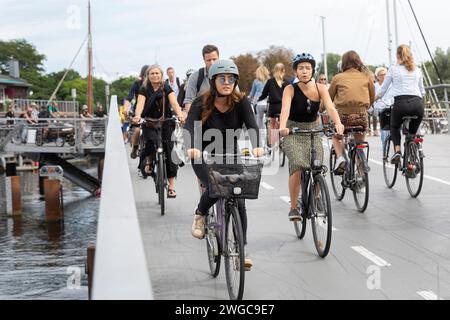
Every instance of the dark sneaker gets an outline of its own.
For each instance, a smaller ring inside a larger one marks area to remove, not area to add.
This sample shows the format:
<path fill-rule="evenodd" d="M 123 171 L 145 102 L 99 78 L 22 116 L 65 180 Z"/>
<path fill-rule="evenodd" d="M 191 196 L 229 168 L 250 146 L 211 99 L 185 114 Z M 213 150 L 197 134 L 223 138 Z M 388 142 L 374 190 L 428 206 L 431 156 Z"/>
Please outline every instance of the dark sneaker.
<path fill-rule="evenodd" d="M 301 213 L 299 209 L 293 209 L 289 214 L 289 220 L 292 222 L 301 222 L 303 218 L 302 217 Z"/>
<path fill-rule="evenodd" d="M 397 152 L 398 153 L 395 153 L 393 157 L 391 159 L 391 164 L 396 165 L 400 164 L 402 156 L 401 153 Z"/>
<path fill-rule="evenodd" d="M 132 150 L 130 155 L 132 159 L 136 159 L 137 157 L 138 150 L 138 146 L 132 146 Z"/>

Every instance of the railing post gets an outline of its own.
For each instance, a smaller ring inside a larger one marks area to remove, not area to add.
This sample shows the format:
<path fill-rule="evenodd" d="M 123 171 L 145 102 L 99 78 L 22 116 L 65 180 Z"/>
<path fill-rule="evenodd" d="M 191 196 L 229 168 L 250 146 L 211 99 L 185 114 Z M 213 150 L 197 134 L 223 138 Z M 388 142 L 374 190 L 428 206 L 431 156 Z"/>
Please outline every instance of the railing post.
<path fill-rule="evenodd" d="M 450 125 L 450 104 L 448 96 L 447 86 L 445 87 L 444 88 L 444 97 L 445 101 L 444 102 L 446 107 L 447 119 Z M 450 134 L 450 129 L 448 132 L 449 136 Z"/>

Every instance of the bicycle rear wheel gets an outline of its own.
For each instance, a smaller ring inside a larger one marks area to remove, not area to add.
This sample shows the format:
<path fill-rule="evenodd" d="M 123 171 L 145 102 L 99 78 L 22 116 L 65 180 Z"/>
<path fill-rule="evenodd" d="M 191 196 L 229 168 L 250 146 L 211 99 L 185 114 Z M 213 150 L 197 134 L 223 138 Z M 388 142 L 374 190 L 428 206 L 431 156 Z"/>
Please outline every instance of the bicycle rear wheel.
<path fill-rule="evenodd" d="M 214 206 L 210 211 L 210 212 L 206 219 L 206 226 L 207 224 L 206 233 L 206 242 L 208 257 L 209 265 L 211 274 L 215 279 L 219 275 L 221 262 L 221 256 L 222 252 L 221 249 L 219 232 L 217 222 L 217 218 Z"/>
<path fill-rule="evenodd" d="M 313 235 L 314 241 L 318 254 L 321 258 L 325 258 L 329 253 L 331 245 L 332 233 L 332 213 L 330 196 L 326 182 L 322 175 L 317 175 L 314 180 L 313 189 L 311 193 L 311 201 L 312 219 L 311 217 Z"/>
<path fill-rule="evenodd" d="M 352 189 L 353 191 L 354 199 L 357 209 L 360 213 L 364 213 L 368 207 L 369 197 L 369 176 L 368 172 L 365 172 L 364 168 L 365 158 L 362 158 L 357 152 L 355 155 L 354 168 L 354 172 L 355 182 Z"/>
<path fill-rule="evenodd" d="M 334 148 L 332 148 L 330 152 L 330 176 L 332 184 L 333 191 L 335 196 L 338 201 L 342 201 L 344 199 L 346 190 L 344 187 L 344 180 L 345 174 L 341 176 L 338 176 L 334 174 L 334 169 L 336 164 L 337 158 L 336 152 Z"/>
<path fill-rule="evenodd" d="M 245 273 L 245 262 L 244 243 L 242 225 L 237 207 L 233 206 L 226 215 L 225 238 L 224 259 L 225 257 L 225 268 L 227 287 L 230 299 L 231 300 L 242 300 L 244 291 Z"/>
<path fill-rule="evenodd" d="M 420 195 L 423 186 L 424 172 L 424 161 L 423 157 L 419 154 L 418 145 L 414 142 L 410 142 L 408 145 L 408 153 L 406 161 L 407 166 L 406 171 L 406 181 L 407 187 L 411 197 L 416 198 Z"/>
<path fill-rule="evenodd" d="M 394 165 L 390 162 L 395 152 L 394 148 L 393 143 L 390 137 L 388 137 L 385 144 L 383 156 L 383 169 L 385 182 L 388 188 L 391 189 L 395 186 L 397 178 L 398 170 L 398 164 Z"/>
<path fill-rule="evenodd" d="M 162 153 L 158 153 L 157 157 L 158 157 L 158 186 L 158 194 L 159 202 L 161 210 L 161 215 L 164 216 L 165 214 L 165 191 L 166 189 L 164 175 L 164 156 Z"/>

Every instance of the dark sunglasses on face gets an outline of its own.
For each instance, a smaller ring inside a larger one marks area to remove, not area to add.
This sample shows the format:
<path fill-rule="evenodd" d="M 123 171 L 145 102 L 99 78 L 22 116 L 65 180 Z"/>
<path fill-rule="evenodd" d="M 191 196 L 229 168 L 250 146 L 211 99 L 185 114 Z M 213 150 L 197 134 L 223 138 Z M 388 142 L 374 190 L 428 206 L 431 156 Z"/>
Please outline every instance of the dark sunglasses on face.
<path fill-rule="evenodd" d="M 218 78 L 220 84 L 223 85 L 228 84 L 233 85 L 235 84 L 237 80 L 236 76 L 232 75 L 231 76 L 219 75 Z"/>

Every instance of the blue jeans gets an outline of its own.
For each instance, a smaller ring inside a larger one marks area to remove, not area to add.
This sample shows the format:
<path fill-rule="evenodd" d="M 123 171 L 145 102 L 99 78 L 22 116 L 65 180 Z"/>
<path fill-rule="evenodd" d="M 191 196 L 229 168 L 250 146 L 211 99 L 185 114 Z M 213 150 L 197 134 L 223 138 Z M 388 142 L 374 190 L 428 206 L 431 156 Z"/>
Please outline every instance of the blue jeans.
<path fill-rule="evenodd" d="M 384 153 L 386 142 L 386 140 L 390 134 L 390 131 L 388 130 L 382 130 L 381 133 L 382 149 L 383 147 L 382 152 Z"/>

